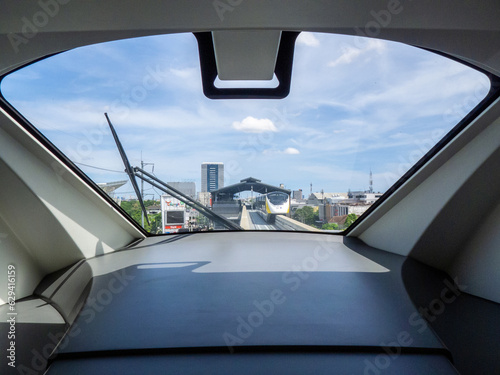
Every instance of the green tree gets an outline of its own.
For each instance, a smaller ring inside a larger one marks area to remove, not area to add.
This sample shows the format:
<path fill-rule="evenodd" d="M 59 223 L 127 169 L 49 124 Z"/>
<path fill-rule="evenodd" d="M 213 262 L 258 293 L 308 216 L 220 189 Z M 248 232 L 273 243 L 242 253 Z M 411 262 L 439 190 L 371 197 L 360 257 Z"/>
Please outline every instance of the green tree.
<path fill-rule="evenodd" d="M 122 201 L 121 206 L 131 218 L 135 221 L 140 225 L 142 224 L 142 210 L 138 200 L 131 200 L 129 201 Z M 161 213 L 154 215 L 147 215 L 150 222 L 149 225 L 145 219 L 144 221 L 144 229 L 151 233 L 161 233 Z M 154 205 L 158 205 L 161 203 L 159 201 L 149 200 L 144 201 L 145 208 Z"/>
<path fill-rule="evenodd" d="M 292 216 L 293 219 L 299 221 L 303 223 L 305 222 L 305 212 L 300 208 L 296 210 Z"/>
<path fill-rule="evenodd" d="M 338 230 L 339 228 L 338 224 L 334 223 L 327 223 L 323 225 L 321 229 L 326 230 Z"/>
<path fill-rule="evenodd" d="M 162 233 L 162 215 L 163 214 L 159 213 L 155 215 L 147 215 L 149 216 L 149 220 L 151 224 L 150 226 L 150 230 L 148 230 L 152 233 L 156 233 L 157 234 Z M 144 224 L 147 225 L 147 223 Z"/>
<path fill-rule="evenodd" d="M 344 229 L 347 229 L 353 222 L 357 220 L 358 216 L 353 213 L 349 214 L 348 214 L 345 220 L 344 225 Z"/>
<path fill-rule="evenodd" d="M 316 227 L 316 223 L 319 219 L 319 215 L 315 212 L 313 208 L 309 206 L 305 206 L 305 207 L 297 209 L 292 218 L 308 225 Z"/>

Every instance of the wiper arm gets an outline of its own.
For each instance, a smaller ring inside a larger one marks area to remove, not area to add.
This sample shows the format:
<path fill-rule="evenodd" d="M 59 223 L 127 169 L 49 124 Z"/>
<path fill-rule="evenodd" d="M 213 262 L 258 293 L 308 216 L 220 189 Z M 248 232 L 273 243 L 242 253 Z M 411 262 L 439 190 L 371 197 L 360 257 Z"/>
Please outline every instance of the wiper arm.
<path fill-rule="evenodd" d="M 140 205 L 148 224 L 150 224 L 148 218 L 146 209 L 136 181 L 135 177 L 141 178 L 142 180 L 182 201 L 187 205 L 197 210 L 210 219 L 221 224 L 228 229 L 237 230 L 242 230 L 243 228 L 220 215 L 217 214 L 205 206 L 171 186 L 160 180 L 155 176 L 138 167 L 131 167 L 123 147 L 109 118 L 107 113 L 104 113 L 123 162 L 125 166 L 125 170 L 137 195 Z M 150 177 L 146 179 L 144 176 Z"/>
<path fill-rule="evenodd" d="M 125 171 L 127 174 L 130 180 L 136 194 L 142 210 L 147 222 L 150 226 L 150 224 L 145 206 L 136 181 L 135 179 L 135 175 L 134 171 L 129 162 L 125 152 L 122 145 L 112 124 L 109 118 L 107 113 L 104 114 L 111 130 L 114 139 L 123 162 L 125 167 Z"/>
<path fill-rule="evenodd" d="M 173 196 L 173 197 L 182 201 L 187 205 L 201 212 L 205 216 L 214 221 L 218 222 L 223 225 L 228 229 L 237 230 L 243 230 L 243 228 L 220 215 L 214 212 L 204 205 L 196 201 L 187 195 L 177 189 L 158 179 L 157 177 L 138 167 L 134 167 L 134 173 L 135 175 L 151 185 Z M 149 177 L 145 179 L 144 175 Z"/>

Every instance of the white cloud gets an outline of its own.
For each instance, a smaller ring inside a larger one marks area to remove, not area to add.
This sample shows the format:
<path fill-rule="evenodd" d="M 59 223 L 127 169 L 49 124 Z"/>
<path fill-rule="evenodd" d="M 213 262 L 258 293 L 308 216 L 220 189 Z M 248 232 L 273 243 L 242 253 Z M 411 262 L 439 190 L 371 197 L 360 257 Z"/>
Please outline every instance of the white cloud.
<path fill-rule="evenodd" d="M 316 47 L 320 45 L 320 43 L 318 39 L 314 36 L 314 34 L 307 32 L 302 32 L 297 39 L 297 43 L 300 44 L 312 47 Z"/>
<path fill-rule="evenodd" d="M 277 155 L 282 154 L 295 155 L 300 154 L 300 151 L 297 149 L 292 147 L 288 147 L 287 149 L 281 150 L 273 148 L 264 150 L 262 153 L 265 155 Z"/>
<path fill-rule="evenodd" d="M 288 154 L 300 154 L 300 151 L 299 150 L 295 148 L 289 147 L 290 148 L 286 148 L 283 152 L 283 153 Z"/>
<path fill-rule="evenodd" d="M 270 119 L 257 119 L 253 117 L 249 116 L 240 122 L 235 120 L 232 125 L 234 129 L 247 133 L 254 133 L 273 132 L 277 132 L 278 130 L 274 124 Z"/>
<path fill-rule="evenodd" d="M 350 63 L 362 53 L 362 50 L 353 47 L 349 47 L 344 50 L 342 55 L 335 60 L 328 63 L 328 66 L 333 67 L 340 64 L 348 64 Z"/>
<path fill-rule="evenodd" d="M 379 171 L 374 177 L 377 190 L 385 190 L 383 171 L 395 171 L 414 149 L 420 150 L 415 140 L 433 139 L 433 130 L 446 125 L 441 119 L 449 109 L 462 114 L 462 103 L 486 84 L 478 82 L 477 73 L 470 73 L 457 63 L 442 63 L 440 58 L 418 56 L 422 51 L 384 41 L 319 34 L 302 33 L 297 40 L 298 46 L 294 66 L 293 91 L 284 101 L 210 101 L 202 95 L 199 68 L 196 64 L 196 45 L 185 49 L 185 42 L 179 56 L 172 44 L 160 42 L 170 49 L 150 48 L 157 53 L 141 60 L 140 64 L 118 48 L 111 49 L 108 54 L 113 64 L 98 65 L 103 69 L 87 71 L 88 59 L 64 67 L 80 74 L 75 84 L 61 80 L 59 67 L 54 70 L 54 80 L 60 90 L 53 94 L 40 89 L 37 97 L 18 96 L 23 99 L 20 110 L 60 148 L 76 161 L 110 170 L 122 170 L 123 166 L 103 114 L 108 112 L 133 165 L 140 165 L 141 153 L 145 161 L 156 163 L 154 172 L 164 180 L 196 179 L 198 189 L 200 162 L 214 159 L 238 165 L 231 177 L 236 181 L 251 174 L 266 181 L 304 188 L 312 181 L 318 188 L 333 191 L 367 187 L 369 165 L 376 163 Z M 83 169 L 99 182 L 121 179 L 123 174 L 89 168 Z M 150 66 L 158 71 L 158 85 L 151 89 L 144 87 L 143 80 Z M 78 96 L 61 95 L 62 88 L 72 88 L 78 82 Z M 18 85 L 23 87 L 26 75 L 9 85 L 15 95 Z M 28 74 L 35 84 L 40 85 L 37 70 Z M 144 97 L 137 98 L 137 88 L 147 89 Z M 122 77 L 133 77 L 133 81 L 127 82 Z M 96 54 L 97 62 L 103 58 L 102 54 Z M 98 78 L 104 82 L 95 87 Z M 332 74 L 332 66 L 339 70 Z"/>
<path fill-rule="evenodd" d="M 174 75 L 181 78 L 185 79 L 194 77 L 195 76 L 199 73 L 197 69 L 193 68 L 189 68 L 181 69 L 170 68 L 170 72 Z"/>
<path fill-rule="evenodd" d="M 365 48 L 357 48 L 352 46 L 344 45 L 340 48 L 343 52 L 342 55 L 335 60 L 329 62 L 328 65 L 330 67 L 334 67 L 341 64 L 349 64 L 362 55 L 369 51 L 375 51 L 379 53 L 385 49 L 385 43 L 379 40 L 374 39 L 372 40 L 368 40 Z"/>

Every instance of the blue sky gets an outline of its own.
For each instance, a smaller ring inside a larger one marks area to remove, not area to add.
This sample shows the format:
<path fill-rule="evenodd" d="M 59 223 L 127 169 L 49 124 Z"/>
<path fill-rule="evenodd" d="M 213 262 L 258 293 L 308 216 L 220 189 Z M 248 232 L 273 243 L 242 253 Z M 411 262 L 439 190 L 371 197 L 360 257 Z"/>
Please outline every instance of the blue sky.
<path fill-rule="evenodd" d="M 374 190 L 383 192 L 486 95 L 490 82 L 481 74 L 455 62 L 419 49 L 391 42 L 353 37 L 303 33 L 297 40 L 290 96 L 282 100 L 208 100 L 202 93 L 196 42 L 192 34 L 169 35 L 126 40 L 85 47 L 60 54 L 16 72 L 2 82 L 2 94 L 53 142 L 98 183 L 126 179 L 121 161 L 104 118 L 104 111 L 109 114 L 132 164 L 139 165 L 141 159 L 154 165 L 154 174 L 166 181 L 194 181 L 199 191 L 202 161 L 225 162 L 225 184 L 229 185 L 251 175 L 273 185 L 283 183 L 288 189 L 309 191 L 309 184 L 313 183 L 313 191 L 342 192 L 368 188 L 369 171 L 373 170 Z M 130 197 L 132 190 L 129 184 L 121 188 L 122 196 Z M 84 164 L 110 171 L 88 167 Z"/>

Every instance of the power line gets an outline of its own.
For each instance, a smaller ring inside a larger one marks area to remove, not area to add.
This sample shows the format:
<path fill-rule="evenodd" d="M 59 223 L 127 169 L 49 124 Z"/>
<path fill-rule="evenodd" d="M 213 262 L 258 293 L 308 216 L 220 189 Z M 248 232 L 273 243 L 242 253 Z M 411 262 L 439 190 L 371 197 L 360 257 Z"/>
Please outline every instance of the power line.
<path fill-rule="evenodd" d="M 127 173 L 124 171 L 120 171 L 108 169 L 94 166 L 78 162 L 74 162 L 74 164 L 82 165 L 87 167 L 97 169 L 111 172 L 120 173 Z"/>
<path fill-rule="evenodd" d="M 153 189 L 158 196 L 159 196 L 160 198 L 163 193 L 159 193 L 153 186 Z"/>

